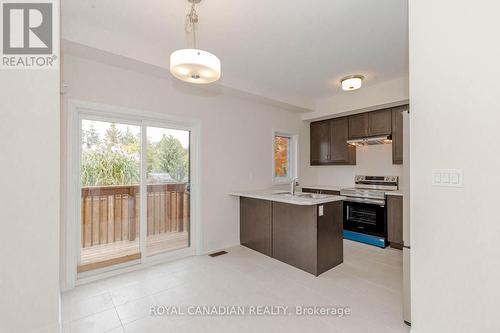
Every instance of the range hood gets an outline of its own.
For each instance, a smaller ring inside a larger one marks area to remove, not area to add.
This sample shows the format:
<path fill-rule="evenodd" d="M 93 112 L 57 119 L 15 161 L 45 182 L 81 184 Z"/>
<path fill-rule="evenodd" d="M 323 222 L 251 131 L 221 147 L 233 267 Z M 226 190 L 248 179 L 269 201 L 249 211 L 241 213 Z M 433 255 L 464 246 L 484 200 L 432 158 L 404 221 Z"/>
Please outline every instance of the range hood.
<path fill-rule="evenodd" d="M 348 144 L 356 146 L 362 146 L 369 145 L 384 144 L 391 143 L 392 139 L 390 135 L 384 135 L 386 136 L 381 136 L 362 138 L 350 140 L 347 141 Z"/>

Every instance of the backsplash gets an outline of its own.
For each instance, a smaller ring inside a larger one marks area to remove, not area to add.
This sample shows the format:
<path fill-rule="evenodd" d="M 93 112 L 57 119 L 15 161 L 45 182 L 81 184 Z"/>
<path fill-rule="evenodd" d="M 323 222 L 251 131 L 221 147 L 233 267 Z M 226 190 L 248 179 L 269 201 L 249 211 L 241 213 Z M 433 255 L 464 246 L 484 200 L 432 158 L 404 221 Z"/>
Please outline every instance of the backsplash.
<path fill-rule="evenodd" d="M 374 145 L 357 147 L 356 158 L 356 166 L 325 166 L 315 167 L 317 172 L 316 175 L 317 181 L 315 185 L 329 185 L 354 186 L 354 175 L 361 175 L 399 176 L 400 181 L 400 190 L 403 186 L 401 178 L 403 173 L 403 165 L 392 165 L 392 145 L 390 144 Z"/>

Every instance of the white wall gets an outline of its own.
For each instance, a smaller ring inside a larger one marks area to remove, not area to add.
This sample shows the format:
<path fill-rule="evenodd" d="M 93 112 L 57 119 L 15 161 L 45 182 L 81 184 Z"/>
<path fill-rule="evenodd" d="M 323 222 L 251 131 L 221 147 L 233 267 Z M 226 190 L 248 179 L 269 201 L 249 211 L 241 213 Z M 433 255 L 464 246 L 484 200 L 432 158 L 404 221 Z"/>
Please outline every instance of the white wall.
<path fill-rule="evenodd" d="M 384 107 L 407 104 L 408 98 L 408 77 L 403 77 L 367 86 L 355 91 L 341 92 L 335 95 L 323 98 L 316 101 L 315 111 L 303 114 L 302 119 L 307 120 L 311 120 L 327 118 L 333 115 L 347 115 L 355 112 L 370 111 Z"/>
<path fill-rule="evenodd" d="M 350 187 L 354 186 L 354 175 L 385 175 L 402 177 L 403 165 L 392 165 L 392 144 L 384 144 L 382 145 L 374 145 L 370 146 L 356 147 L 356 165 L 352 166 L 323 166 L 309 167 L 316 170 L 316 182 L 309 185 L 329 185 L 346 187 Z M 400 179 L 400 187 L 403 186 Z"/>
<path fill-rule="evenodd" d="M 498 41 L 500 3 L 494 1 L 410 1 L 410 89 L 411 111 L 411 173 L 412 293 L 412 331 L 419 333 L 500 332 L 498 313 L 500 306 L 500 218 L 498 212 L 498 186 L 500 182 L 500 160 L 498 130 L 500 122 L 500 107 L 498 77 L 500 73 L 500 45 Z M 431 172 L 432 168 L 464 168 L 464 188 L 431 187 Z"/>
<path fill-rule="evenodd" d="M 201 90 L 189 85 L 180 85 L 167 73 L 156 76 L 149 75 L 66 54 L 64 59 L 63 80 L 67 86 L 64 98 L 64 108 L 68 99 L 75 99 L 142 110 L 192 118 L 201 120 L 202 130 L 201 150 L 202 154 L 202 197 L 203 251 L 210 251 L 234 245 L 239 243 L 239 207 L 237 199 L 227 194 L 237 190 L 268 188 L 272 185 L 272 128 L 298 134 L 301 130 L 300 115 L 277 107 L 263 104 L 241 98 L 237 98 L 211 91 Z"/>
<path fill-rule="evenodd" d="M 59 327 L 59 199 L 60 120 L 59 70 L 39 70 L 1 70 L 0 79 L 0 153 L 1 157 L 0 170 L 0 223 L 2 230 L 0 234 L 0 332 L 28 332 L 47 327 L 46 332 L 54 332 Z"/>

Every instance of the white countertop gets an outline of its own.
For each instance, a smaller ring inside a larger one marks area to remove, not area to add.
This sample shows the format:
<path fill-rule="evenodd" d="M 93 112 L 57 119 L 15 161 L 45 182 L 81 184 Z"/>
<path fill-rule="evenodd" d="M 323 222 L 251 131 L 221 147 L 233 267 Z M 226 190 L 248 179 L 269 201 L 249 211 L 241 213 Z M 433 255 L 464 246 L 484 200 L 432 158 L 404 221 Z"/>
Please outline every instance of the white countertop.
<path fill-rule="evenodd" d="M 291 204 L 298 205 L 315 205 L 344 200 L 345 197 L 333 195 L 322 195 L 322 198 L 307 198 L 295 196 L 279 194 L 287 191 L 271 190 L 267 190 L 241 191 L 232 193 L 229 195 L 244 197 L 266 200 Z"/>
<path fill-rule="evenodd" d="M 301 186 L 301 188 L 310 189 L 321 190 L 336 191 L 340 191 L 341 189 L 348 188 L 353 188 L 354 186 L 334 185 L 314 185 L 310 186 L 306 185 L 305 186 Z M 398 196 L 403 196 L 403 192 L 398 190 L 399 191 L 385 191 L 385 195 Z"/>

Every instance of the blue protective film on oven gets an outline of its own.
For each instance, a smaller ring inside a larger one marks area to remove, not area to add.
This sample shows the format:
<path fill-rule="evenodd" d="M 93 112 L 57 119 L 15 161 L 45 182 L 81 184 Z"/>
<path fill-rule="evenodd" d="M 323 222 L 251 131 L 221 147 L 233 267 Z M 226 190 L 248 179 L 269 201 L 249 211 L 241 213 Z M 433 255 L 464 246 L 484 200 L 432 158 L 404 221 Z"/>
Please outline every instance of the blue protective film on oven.
<path fill-rule="evenodd" d="M 344 229 L 343 234 L 344 239 L 346 239 L 371 245 L 379 247 L 384 248 L 386 247 L 386 243 L 384 238 L 379 237 L 360 233 L 346 230 L 345 231 Z"/>

